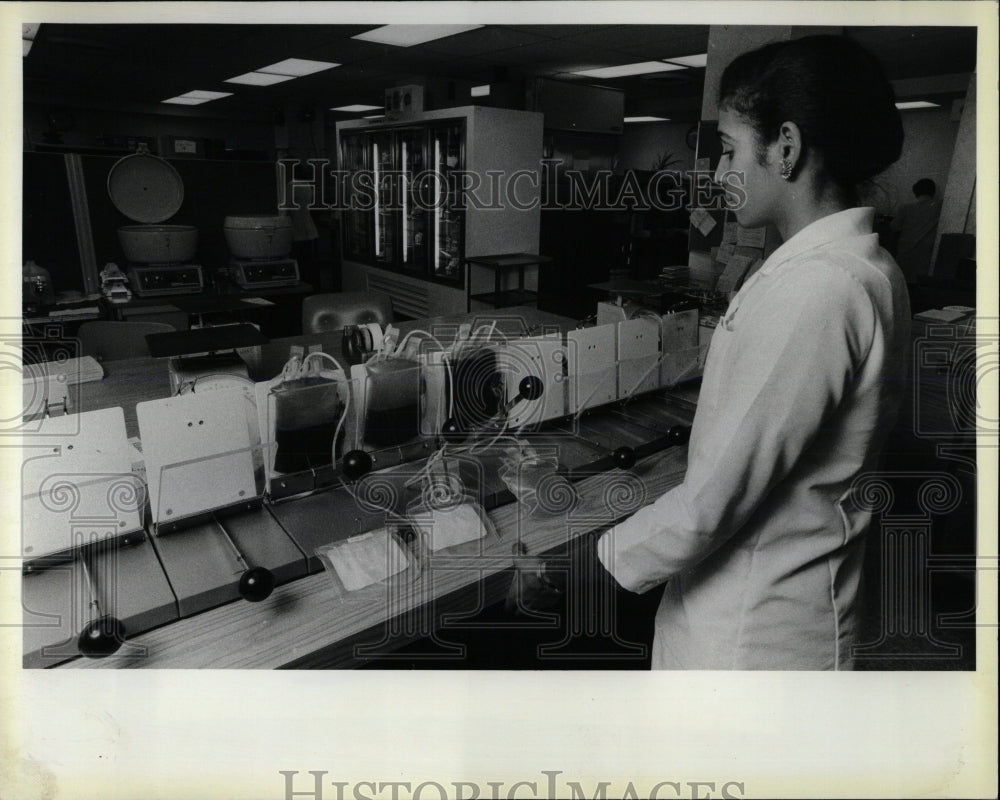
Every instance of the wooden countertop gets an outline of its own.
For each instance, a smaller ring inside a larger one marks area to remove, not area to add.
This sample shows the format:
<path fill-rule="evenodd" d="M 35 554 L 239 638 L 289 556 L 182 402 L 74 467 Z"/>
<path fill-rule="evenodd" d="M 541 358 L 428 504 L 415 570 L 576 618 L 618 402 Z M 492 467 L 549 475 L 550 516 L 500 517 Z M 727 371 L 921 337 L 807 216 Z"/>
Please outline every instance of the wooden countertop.
<path fill-rule="evenodd" d="M 74 659 L 60 668 L 181 668 L 258 669 L 357 666 L 365 662 L 365 648 L 372 648 L 370 655 L 379 655 L 431 631 L 443 615 L 468 612 L 503 599 L 510 581 L 514 544 L 521 541 L 532 555 L 547 552 L 591 531 L 602 529 L 656 498 L 683 478 L 686 450 L 672 448 L 637 463 L 634 474 L 614 471 L 593 475 L 576 484 L 580 500 L 569 514 L 528 516 L 516 502 L 488 514 L 500 537 L 484 546 L 482 556 L 439 556 L 432 558 L 410 584 L 397 588 L 374 586 L 341 595 L 328 573 L 318 573 L 281 586 L 262 603 L 233 602 L 130 639 L 116 655 L 102 660 Z M 640 477 L 645 490 L 636 492 Z"/>

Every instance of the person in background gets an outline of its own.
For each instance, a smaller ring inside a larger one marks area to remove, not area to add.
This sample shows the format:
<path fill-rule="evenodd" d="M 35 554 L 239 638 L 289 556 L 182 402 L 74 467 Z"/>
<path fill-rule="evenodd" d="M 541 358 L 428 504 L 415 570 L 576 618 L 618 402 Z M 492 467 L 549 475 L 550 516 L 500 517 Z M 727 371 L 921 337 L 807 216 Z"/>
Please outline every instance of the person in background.
<path fill-rule="evenodd" d="M 913 185 L 912 189 L 915 199 L 911 202 L 901 205 L 889 226 L 897 235 L 895 243 L 895 256 L 908 284 L 915 284 L 921 276 L 925 276 L 930 272 L 931 262 L 941 210 L 941 203 L 936 197 L 936 183 L 928 178 L 922 178 Z"/>
<path fill-rule="evenodd" d="M 719 132 L 724 150 L 716 175 L 741 226 L 775 225 L 784 242 L 734 296 L 712 338 L 692 427 L 684 481 L 596 539 L 596 551 L 571 562 L 569 583 L 560 587 L 554 571 L 529 560 L 510 587 L 518 607 L 528 611 L 548 609 L 568 585 L 604 594 L 609 580 L 638 594 L 665 584 L 655 620 L 652 667 L 668 669 L 851 669 L 865 535 L 871 517 L 854 487 L 859 476 L 877 468 L 884 439 L 893 424 L 906 384 L 910 314 L 904 277 L 873 231 L 874 209 L 859 207 L 857 188 L 899 159 L 904 135 L 893 92 L 876 59 L 851 38 L 814 36 L 772 44 L 737 57 L 723 72 L 719 93 Z M 571 574 L 589 564 L 588 580 Z"/>
<path fill-rule="evenodd" d="M 290 218 L 292 223 L 293 255 L 298 264 L 300 280 L 312 285 L 314 292 L 321 291 L 321 280 L 318 249 L 319 233 L 310 209 L 314 196 L 318 198 L 320 194 L 318 183 L 321 178 L 318 167 L 314 178 L 312 165 L 305 163 L 296 163 L 293 170 L 293 179 L 286 184 L 285 197 L 290 199 L 291 207 L 282 209 L 280 213 Z M 312 185 L 314 181 L 318 184 L 314 189 Z"/>

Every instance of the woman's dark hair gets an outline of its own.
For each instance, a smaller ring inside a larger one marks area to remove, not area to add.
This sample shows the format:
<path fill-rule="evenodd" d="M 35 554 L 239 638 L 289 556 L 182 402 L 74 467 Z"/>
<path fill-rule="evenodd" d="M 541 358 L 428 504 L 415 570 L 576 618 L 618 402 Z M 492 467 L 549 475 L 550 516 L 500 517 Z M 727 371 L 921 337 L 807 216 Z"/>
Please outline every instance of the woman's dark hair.
<path fill-rule="evenodd" d="M 782 122 L 795 122 L 801 131 L 805 148 L 820 152 L 826 172 L 839 188 L 853 198 L 857 186 L 872 178 L 900 158 L 904 131 L 892 88 L 875 56 L 848 37 L 821 35 L 770 44 L 737 57 L 724 69 L 719 88 L 719 105 L 743 115 L 755 130 L 762 146 L 776 141 Z"/>

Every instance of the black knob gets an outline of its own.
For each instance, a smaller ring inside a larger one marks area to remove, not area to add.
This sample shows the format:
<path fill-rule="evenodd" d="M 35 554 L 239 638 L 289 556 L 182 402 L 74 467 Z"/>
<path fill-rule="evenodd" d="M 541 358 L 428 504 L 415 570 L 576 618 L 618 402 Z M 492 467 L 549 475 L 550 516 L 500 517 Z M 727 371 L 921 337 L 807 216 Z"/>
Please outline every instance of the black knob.
<path fill-rule="evenodd" d="M 125 638 L 125 626 L 121 621 L 111 615 L 104 615 L 89 622 L 80 633 L 77 642 L 78 649 L 82 655 L 91 658 L 101 658 L 113 654 L 119 649 Z"/>
<path fill-rule="evenodd" d="M 274 588 L 275 580 L 272 571 L 262 567 L 254 567 L 244 572 L 240 579 L 238 588 L 241 597 L 250 602 L 259 602 L 269 597 Z"/>
<path fill-rule="evenodd" d="M 373 463 L 371 456 L 367 452 L 360 450 L 352 450 L 344 455 L 342 461 L 342 470 L 345 476 L 352 480 L 356 480 L 366 474 L 372 469 Z"/>
<path fill-rule="evenodd" d="M 690 426 L 678 425 L 670 428 L 668 432 L 668 436 L 671 444 L 679 446 L 685 444 L 690 440 L 691 430 Z"/>
<path fill-rule="evenodd" d="M 544 385 L 542 381 L 538 376 L 530 375 L 523 378 L 519 384 L 519 395 L 522 399 L 531 400 L 535 400 L 542 396 L 544 389 Z"/>
<path fill-rule="evenodd" d="M 628 446 L 624 446 L 617 449 L 611 454 L 616 466 L 622 469 L 629 469 L 636 463 L 636 455 L 634 449 Z"/>

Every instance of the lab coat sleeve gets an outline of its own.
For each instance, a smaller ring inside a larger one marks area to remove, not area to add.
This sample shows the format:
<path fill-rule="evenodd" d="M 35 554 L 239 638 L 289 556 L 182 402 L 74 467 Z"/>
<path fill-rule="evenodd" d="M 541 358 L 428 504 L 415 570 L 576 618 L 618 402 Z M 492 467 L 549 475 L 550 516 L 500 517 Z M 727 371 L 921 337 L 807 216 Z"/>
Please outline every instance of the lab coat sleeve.
<path fill-rule="evenodd" d="M 796 264 L 771 280 L 772 285 L 737 309 L 724 336 L 733 337 L 715 368 L 722 370 L 718 395 L 698 408 L 689 447 L 687 473 L 682 483 L 602 536 L 597 549 L 603 565 L 624 588 L 644 592 L 702 560 L 745 525 L 770 490 L 787 475 L 831 413 L 836 409 L 871 347 L 875 325 L 874 307 L 863 287 L 843 270 L 828 262 Z"/>

